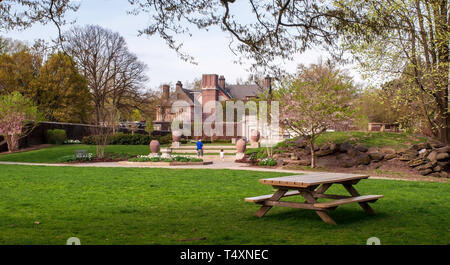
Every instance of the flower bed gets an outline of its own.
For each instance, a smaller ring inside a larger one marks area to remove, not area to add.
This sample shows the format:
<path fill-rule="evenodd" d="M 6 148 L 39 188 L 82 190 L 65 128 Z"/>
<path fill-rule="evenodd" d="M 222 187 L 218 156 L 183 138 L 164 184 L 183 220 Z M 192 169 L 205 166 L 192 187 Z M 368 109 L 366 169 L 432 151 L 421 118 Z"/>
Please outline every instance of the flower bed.
<path fill-rule="evenodd" d="M 128 161 L 122 161 L 118 163 L 126 164 L 147 165 L 162 166 L 166 166 L 187 165 L 203 165 L 212 164 L 212 162 L 204 162 L 203 159 L 192 157 L 181 156 L 177 156 L 170 158 L 164 158 L 157 156 L 139 156 L 137 157 L 128 159 Z"/>

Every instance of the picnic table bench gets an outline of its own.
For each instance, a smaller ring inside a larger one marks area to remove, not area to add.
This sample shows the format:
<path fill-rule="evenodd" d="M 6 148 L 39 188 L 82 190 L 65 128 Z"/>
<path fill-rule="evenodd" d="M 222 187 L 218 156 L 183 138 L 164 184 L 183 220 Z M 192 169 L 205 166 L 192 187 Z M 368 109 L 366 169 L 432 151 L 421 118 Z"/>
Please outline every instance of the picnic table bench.
<path fill-rule="evenodd" d="M 262 205 L 255 215 L 262 218 L 273 206 L 278 206 L 294 208 L 314 210 L 324 222 L 331 224 L 337 224 L 327 213 L 328 210 L 334 210 L 341 205 L 353 203 L 358 203 L 364 211 L 371 214 L 375 213 L 368 203 L 372 203 L 383 197 L 383 195 L 360 195 L 356 190 L 354 186 L 362 179 L 367 179 L 369 175 L 362 175 L 338 173 L 310 173 L 306 174 L 264 179 L 258 180 L 263 184 L 272 185 L 277 191 L 273 194 L 265 195 L 254 197 L 246 198 L 245 201 L 260 204 Z M 324 193 L 334 184 L 341 184 L 350 194 L 350 196 L 327 194 Z M 305 199 L 305 203 L 295 202 L 280 201 L 282 198 L 291 196 L 301 196 Z M 333 199 L 331 201 L 321 202 L 316 201 L 319 198 Z"/>

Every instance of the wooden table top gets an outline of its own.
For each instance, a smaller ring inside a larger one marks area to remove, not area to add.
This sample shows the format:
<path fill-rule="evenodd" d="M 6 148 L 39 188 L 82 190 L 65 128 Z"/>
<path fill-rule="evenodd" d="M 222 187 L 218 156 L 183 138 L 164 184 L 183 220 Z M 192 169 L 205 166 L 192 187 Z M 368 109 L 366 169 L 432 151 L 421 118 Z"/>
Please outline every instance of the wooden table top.
<path fill-rule="evenodd" d="M 298 187 L 305 188 L 311 186 L 323 184 L 328 183 L 337 183 L 354 180 L 365 179 L 369 177 L 368 175 L 362 175 L 342 173 L 307 173 L 307 174 L 287 176 L 274 178 L 262 179 L 259 180 L 261 183 L 274 186 L 293 187 Z"/>

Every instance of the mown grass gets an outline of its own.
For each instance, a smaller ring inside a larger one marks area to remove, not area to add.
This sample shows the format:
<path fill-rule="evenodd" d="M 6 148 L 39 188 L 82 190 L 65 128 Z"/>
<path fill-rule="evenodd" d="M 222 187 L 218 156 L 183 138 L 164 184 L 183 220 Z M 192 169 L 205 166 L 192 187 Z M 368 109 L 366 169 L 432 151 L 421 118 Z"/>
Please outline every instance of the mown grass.
<path fill-rule="evenodd" d="M 373 205 L 377 214 L 373 216 L 365 214 L 357 204 L 342 206 L 330 214 L 337 221 L 338 227 L 323 223 L 313 211 L 277 207 L 272 209 L 263 219 L 252 216 L 259 206 L 242 201 L 246 197 L 272 193 L 272 187 L 258 183 L 258 179 L 285 175 L 285 173 L 197 169 L 193 170 L 126 168 L 89 168 L 0 165 L 0 244 L 64 244 L 69 237 L 79 237 L 82 244 L 365 244 L 368 237 L 379 237 L 382 244 L 450 244 L 450 184 L 383 180 L 364 180 L 356 186 L 361 194 L 382 194 L 386 196 Z M 346 193 L 342 187 L 336 185 L 330 192 L 342 194 Z M 201 238 L 205 240 L 180 241 Z M 294 196 L 288 200 L 296 200 Z"/>
<path fill-rule="evenodd" d="M 15 153 L 11 154 L 5 153 L 0 154 L 0 161 L 19 162 L 42 163 L 57 163 L 62 156 L 74 155 L 75 150 L 87 150 L 91 153 L 96 154 L 96 146 L 90 145 L 74 144 L 76 145 L 59 145 L 41 149 L 24 152 Z M 128 156 L 147 155 L 150 151 L 148 145 L 108 145 L 105 150 L 108 153 L 120 154 Z M 173 155 L 196 155 L 196 153 L 184 153 L 182 151 Z M 218 155 L 219 152 L 215 153 L 204 153 L 205 156 L 210 155 Z M 195 150 L 194 146 L 191 150 Z"/>
<path fill-rule="evenodd" d="M 404 133 L 378 132 L 367 132 L 349 131 L 347 132 L 326 132 L 321 135 L 317 138 L 316 143 L 320 145 L 321 144 L 329 142 L 332 143 L 341 143 L 345 142 L 354 143 L 359 143 L 367 147 L 383 147 L 402 148 L 406 147 L 411 144 L 415 144 L 423 142 L 427 142 L 425 137 L 417 137 Z"/>
<path fill-rule="evenodd" d="M 90 145 L 74 144 L 76 145 L 59 145 L 53 146 L 46 148 L 24 152 L 9 154 L 6 153 L 0 154 L 0 161 L 22 162 L 43 163 L 53 163 L 58 162 L 59 158 L 69 155 L 73 155 L 76 150 L 87 150 L 91 153 L 96 154 L 96 146 Z M 149 152 L 149 147 L 146 145 L 110 145 L 106 147 L 105 151 L 110 153 L 121 154 L 127 154 L 133 156 L 148 154 Z"/>

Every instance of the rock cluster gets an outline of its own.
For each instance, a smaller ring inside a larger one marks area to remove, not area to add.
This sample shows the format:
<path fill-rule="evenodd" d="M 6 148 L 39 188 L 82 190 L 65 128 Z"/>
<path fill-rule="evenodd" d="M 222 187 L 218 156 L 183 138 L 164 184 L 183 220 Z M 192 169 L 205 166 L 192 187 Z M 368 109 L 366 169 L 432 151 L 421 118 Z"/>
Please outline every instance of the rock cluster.
<path fill-rule="evenodd" d="M 380 166 L 383 162 L 392 161 L 398 161 L 408 167 L 415 169 L 420 175 L 429 175 L 437 177 L 450 177 L 450 146 L 445 146 L 438 142 L 431 141 L 427 143 L 416 144 L 401 150 L 396 150 L 388 147 L 382 148 L 368 148 L 360 144 L 353 144 L 346 142 L 340 144 L 328 143 L 315 147 L 315 153 L 318 158 L 326 157 L 326 159 L 331 161 L 332 155 L 337 166 L 347 168 L 371 165 Z M 280 165 L 290 164 L 295 165 L 310 165 L 310 151 L 306 139 L 299 138 L 293 143 L 288 145 L 287 149 L 274 155 Z"/>

